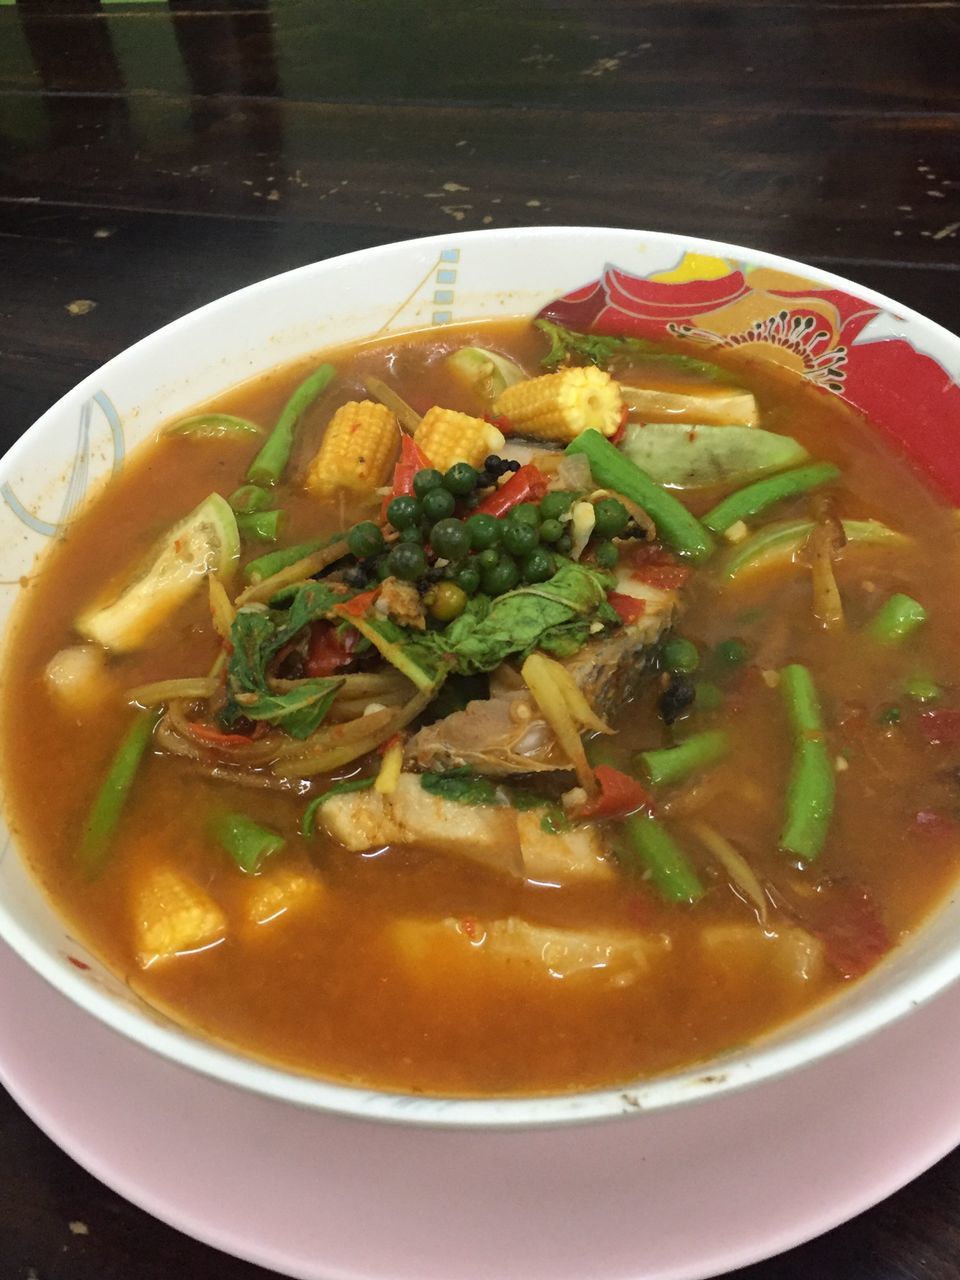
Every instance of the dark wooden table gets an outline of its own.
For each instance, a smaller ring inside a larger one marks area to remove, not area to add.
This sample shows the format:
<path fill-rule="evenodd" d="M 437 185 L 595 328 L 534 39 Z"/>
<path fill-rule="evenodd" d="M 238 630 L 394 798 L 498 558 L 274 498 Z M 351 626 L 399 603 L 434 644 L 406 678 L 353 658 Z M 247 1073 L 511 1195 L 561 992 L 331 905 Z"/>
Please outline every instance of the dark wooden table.
<path fill-rule="evenodd" d="M 234 288 L 314 259 L 419 234 L 490 226 L 589 223 L 694 232 L 799 257 L 880 289 L 953 329 L 960 327 L 960 0 L 369 0 L 139 0 L 0 0 L 0 444 L 4 448 L 57 397 L 104 360 L 163 323 Z M 134 1209 L 80 1170 L 0 1094 L 0 1280 L 252 1280 L 266 1273 L 196 1244 Z M 897 1196 L 816 1242 L 738 1274 L 744 1280 L 953 1280 L 960 1275 L 960 1154 L 954 1154 Z"/>

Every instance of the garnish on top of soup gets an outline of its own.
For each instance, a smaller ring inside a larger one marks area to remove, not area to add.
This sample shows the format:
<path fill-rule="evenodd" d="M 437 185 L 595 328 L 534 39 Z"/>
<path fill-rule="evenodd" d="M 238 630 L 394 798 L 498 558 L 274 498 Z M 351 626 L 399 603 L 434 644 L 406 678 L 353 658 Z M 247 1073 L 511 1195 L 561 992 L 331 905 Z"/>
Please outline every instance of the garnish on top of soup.
<path fill-rule="evenodd" d="M 708 364 L 684 348 L 568 331 L 543 320 L 452 328 L 345 348 L 309 370 L 280 370 L 167 427 L 72 525 L 25 596 L 7 664 L 3 733 L 14 820 L 42 883 L 77 929 L 147 1000 L 203 1032 L 297 1069 L 392 1088 L 471 1094 L 566 1090 L 624 1081 L 711 1057 L 780 1025 L 866 971 L 931 908 L 956 871 L 960 718 L 951 651 L 960 605 L 951 516 L 855 414 L 769 363 Z"/>

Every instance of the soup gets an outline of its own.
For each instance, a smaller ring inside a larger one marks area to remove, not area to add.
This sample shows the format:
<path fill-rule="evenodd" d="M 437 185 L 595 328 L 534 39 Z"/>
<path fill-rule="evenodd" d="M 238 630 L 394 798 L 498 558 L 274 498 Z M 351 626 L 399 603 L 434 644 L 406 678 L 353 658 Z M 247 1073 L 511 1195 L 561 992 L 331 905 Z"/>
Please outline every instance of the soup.
<path fill-rule="evenodd" d="M 2 735 L 12 825 L 37 877 L 72 929 L 148 1002 L 202 1034 L 295 1070 L 375 1087 L 466 1096 L 567 1091 L 629 1081 L 714 1058 L 800 1015 L 866 972 L 921 923 L 956 876 L 960 725 L 953 676 L 960 580 L 950 546 L 954 517 L 867 425 L 840 403 L 769 363 L 707 364 L 680 344 L 667 350 L 515 321 L 404 335 L 339 350 L 241 387 L 162 430 L 73 522 L 24 593 L 6 658 Z"/>

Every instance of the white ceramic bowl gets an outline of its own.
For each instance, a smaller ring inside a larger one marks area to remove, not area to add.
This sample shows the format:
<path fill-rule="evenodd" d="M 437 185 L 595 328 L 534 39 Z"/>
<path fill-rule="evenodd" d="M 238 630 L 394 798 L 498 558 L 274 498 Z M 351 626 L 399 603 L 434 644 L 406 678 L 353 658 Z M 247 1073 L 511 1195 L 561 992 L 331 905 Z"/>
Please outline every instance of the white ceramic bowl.
<path fill-rule="evenodd" d="M 336 343 L 444 323 L 534 313 L 561 296 L 573 293 L 560 309 L 573 322 L 656 336 L 666 329 L 731 347 L 753 342 L 825 388 L 856 403 L 930 468 L 941 466 L 941 480 L 954 498 L 960 498 L 960 460 L 943 474 L 943 441 L 960 440 L 960 339 L 898 304 L 845 280 L 769 254 L 682 236 L 611 229 L 547 228 L 453 234 L 365 250 L 298 269 L 239 291 L 180 319 L 125 351 L 68 393 L 23 436 L 0 463 L 0 626 L 5 630 L 23 578 L 89 492 L 164 420 L 247 378 Z M 365 1118 L 451 1126 L 530 1126 L 588 1120 L 676 1106 L 759 1082 L 842 1049 L 929 1000 L 960 974 L 960 904 L 954 895 L 919 934 L 849 992 L 751 1048 L 645 1083 L 571 1095 L 474 1101 L 403 1095 L 337 1085 L 266 1066 L 184 1030 L 148 1007 L 69 934 L 28 872 L 6 827 L 0 827 L 0 935 L 44 978 L 88 1013 L 149 1049 L 217 1079 L 289 1102 Z"/>

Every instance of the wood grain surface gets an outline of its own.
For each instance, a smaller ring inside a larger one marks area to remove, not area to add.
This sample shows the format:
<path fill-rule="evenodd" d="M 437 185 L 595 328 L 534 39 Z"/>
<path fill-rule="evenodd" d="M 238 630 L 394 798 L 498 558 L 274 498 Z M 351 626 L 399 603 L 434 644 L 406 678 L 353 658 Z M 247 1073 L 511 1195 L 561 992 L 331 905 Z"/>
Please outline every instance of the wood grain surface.
<path fill-rule="evenodd" d="M 960 0 L 536 0 L 229 0 L 224 1 L 3 0 L 0 13 L 0 446 L 5 448 L 54 400 L 99 364 L 152 329 L 226 292 L 304 262 L 413 235 L 496 226 L 589 223 L 691 232 L 799 257 L 879 289 L 951 328 L 960 328 Z M 268 1273 L 196 1244 L 130 1206 L 79 1169 L 0 1094 L 0 1280 L 253 1280 Z M 953 1155 L 890 1200 L 807 1246 L 736 1274 L 742 1280 L 956 1280 L 960 1275 L 960 1155 Z M 81 316 L 66 310 L 78 298 L 97 304 Z"/>

